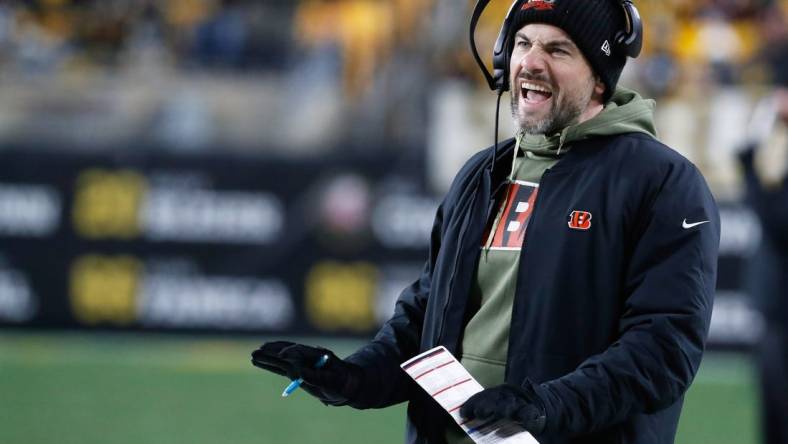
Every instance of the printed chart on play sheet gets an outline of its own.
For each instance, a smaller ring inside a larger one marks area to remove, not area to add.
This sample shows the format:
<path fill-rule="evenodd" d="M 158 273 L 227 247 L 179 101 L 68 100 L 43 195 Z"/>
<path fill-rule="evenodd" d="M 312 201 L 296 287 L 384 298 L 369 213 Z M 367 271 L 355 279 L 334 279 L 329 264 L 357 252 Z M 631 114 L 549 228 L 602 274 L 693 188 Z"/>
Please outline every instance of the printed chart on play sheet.
<path fill-rule="evenodd" d="M 534 438 L 518 424 L 507 421 L 467 421 L 462 418 L 459 413 L 460 408 L 465 401 L 473 395 L 484 389 L 448 350 L 441 346 L 427 351 L 405 362 L 401 366 L 407 373 L 449 413 L 466 433 L 478 444 L 506 443 L 511 444 L 539 444 Z"/>

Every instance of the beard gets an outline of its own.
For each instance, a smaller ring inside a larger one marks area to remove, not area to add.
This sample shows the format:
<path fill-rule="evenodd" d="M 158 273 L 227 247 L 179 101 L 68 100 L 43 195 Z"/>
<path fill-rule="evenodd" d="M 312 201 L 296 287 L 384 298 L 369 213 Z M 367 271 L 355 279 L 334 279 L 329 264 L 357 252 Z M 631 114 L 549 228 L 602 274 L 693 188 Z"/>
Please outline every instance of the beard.
<path fill-rule="evenodd" d="M 590 77 L 586 83 L 577 87 L 558 90 L 554 87 L 549 110 L 544 116 L 527 116 L 520 112 L 519 102 L 524 99 L 521 88 L 515 86 L 526 80 L 537 81 L 553 85 L 546 77 L 529 75 L 525 74 L 511 82 L 511 111 L 515 126 L 528 134 L 536 135 L 543 134 L 549 136 L 577 123 L 580 117 L 588 106 L 592 98 L 594 83 L 594 78 Z"/>

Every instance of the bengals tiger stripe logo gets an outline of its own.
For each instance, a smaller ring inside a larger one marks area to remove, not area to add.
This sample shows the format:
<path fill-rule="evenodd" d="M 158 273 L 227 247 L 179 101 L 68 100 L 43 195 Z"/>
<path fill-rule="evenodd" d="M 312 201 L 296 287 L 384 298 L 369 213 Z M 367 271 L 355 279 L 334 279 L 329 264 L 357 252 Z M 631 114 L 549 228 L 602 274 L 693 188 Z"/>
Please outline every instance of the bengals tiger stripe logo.
<path fill-rule="evenodd" d="M 490 221 L 482 240 L 482 247 L 488 247 L 494 250 L 521 250 L 524 246 L 525 235 L 532 214 L 538 192 L 538 184 L 524 181 L 516 181 L 509 184 L 506 197 L 499 205 L 503 206 L 498 217 Z"/>
<path fill-rule="evenodd" d="M 569 216 L 568 226 L 572 229 L 585 231 L 591 229 L 591 224 L 592 214 L 586 211 L 582 211 L 574 210 Z"/>

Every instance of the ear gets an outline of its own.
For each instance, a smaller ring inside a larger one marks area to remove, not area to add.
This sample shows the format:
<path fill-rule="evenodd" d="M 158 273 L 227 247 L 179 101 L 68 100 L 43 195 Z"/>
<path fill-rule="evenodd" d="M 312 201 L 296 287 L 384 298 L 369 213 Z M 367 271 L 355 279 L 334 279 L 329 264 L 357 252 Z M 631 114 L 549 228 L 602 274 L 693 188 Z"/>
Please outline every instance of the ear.
<path fill-rule="evenodd" d="M 594 96 L 596 96 L 600 98 L 604 96 L 604 94 L 606 91 L 606 86 L 602 81 L 600 77 L 596 76 L 595 79 L 594 92 Z"/>

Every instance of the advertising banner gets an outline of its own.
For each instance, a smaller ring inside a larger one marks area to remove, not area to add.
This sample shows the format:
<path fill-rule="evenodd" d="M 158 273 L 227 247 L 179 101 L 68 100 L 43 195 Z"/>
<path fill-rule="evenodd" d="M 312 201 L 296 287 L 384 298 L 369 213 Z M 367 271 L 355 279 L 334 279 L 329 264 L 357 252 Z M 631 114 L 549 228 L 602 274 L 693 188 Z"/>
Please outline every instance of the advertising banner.
<path fill-rule="evenodd" d="M 418 275 L 437 202 L 418 186 L 423 172 L 411 164 L 397 170 L 395 159 L 378 156 L 373 159 L 320 159 L 308 161 L 200 156 L 170 156 L 150 154 L 120 158 L 111 154 L 89 154 L 6 151 L 0 153 L 0 325 L 126 329 L 253 331 L 259 333 L 304 334 L 323 332 L 370 334 L 387 314 L 397 291 Z"/>
<path fill-rule="evenodd" d="M 132 154 L 0 150 L 0 327 L 67 328 L 175 331 L 223 331 L 289 335 L 328 334 L 370 336 L 390 314 L 399 291 L 416 279 L 426 256 L 431 224 L 440 198 L 425 191 L 422 162 L 406 162 L 393 156 L 390 149 L 367 159 L 347 156 L 300 160 L 220 155 L 171 155 L 149 152 Z M 743 270 L 759 242 L 760 231 L 754 215 L 739 205 L 722 205 L 723 231 L 718 289 L 709 345 L 744 347 L 757 339 L 759 320 L 743 290 Z"/>

